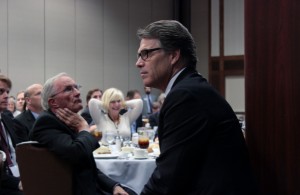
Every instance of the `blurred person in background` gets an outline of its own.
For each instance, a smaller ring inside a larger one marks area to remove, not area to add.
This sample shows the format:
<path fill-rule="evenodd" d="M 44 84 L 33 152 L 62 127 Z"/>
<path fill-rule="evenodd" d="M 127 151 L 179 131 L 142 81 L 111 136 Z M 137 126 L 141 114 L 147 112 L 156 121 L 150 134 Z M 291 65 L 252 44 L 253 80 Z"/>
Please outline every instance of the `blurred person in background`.
<path fill-rule="evenodd" d="M 131 124 L 131 133 L 135 133 L 137 132 L 137 128 L 141 127 L 143 126 L 142 115 L 141 113 L 138 118 Z M 141 95 L 139 91 L 135 89 L 136 90 L 130 90 L 128 91 L 126 96 L 126 100 L 139 99 L 141 99 Z"/>
<path fill-rule="evenodd" d="M 149 123 L 152 128 L 156 126 L 158 126 L 159 116 L 159 111 L 161 106 L 159 102 L 155 101 L 157 102 L 153 102 L 152 109 L 152 114 L 149 115 Z"/>
<path fill-rule="evenodd" d="M 23 91 L 19 91 L 16 96 L 16 109 L 20 112 L 17 114 L 19 114 L 24 111 L 25 98 L 24 95 L 25 92 L 22 90 Z"/>
<path fill-rule="evenodd" d="M 8 99 L 8 105 L 7 110 L 9 110 L 12 114 L 14 117 L 21 113 L 21 112 L 16 109 L 16 100 L 14 96 L 10 96 Z"/>
<path fill-rule="evenodd" d="M 43 110 L 41 104 L 41 93 L 43 86 L 40 84 L 33 84 L 28 87 L 24 92 L 25 102 L 27 109 L 25 110 L 20 114 L 14 118 L 14 125 L 16 133 L 17 136 L 20 142 L 27 141 L 29 140 L 29 133 L 32 128 L 33 125 L 39 115 Z"/>
<path fill-rule="evenodd" d="M 91 98 L 97 99 L 101 100 L 103 92 L 98 88 L 93 89 L 89 90 L 86 96 L 86 107 L 82 110 L 81 115 L 88 123 L 90 126 L 95 124 L 94 123 L 92 117 L 91 117 L 89 109 L 88 104 Z"/>
<path fill-rule="evenodd" d="M 143 116 L 146 118 L 148 118 L 149 115 L 152 114 L 152 103 L 157 100 L 157 96 L 151 93 L 152 90 L 151 87 L 146 87 L 145 85 L 144 89 L 144 93 L 145 93 L 142 98 L 143 100 Z"/>
<path fill-rule="evenodd" d="M 153 112 L 150 116 L 149 114 L 149 122 L 151 127 L 154 128 L 156 126 L 158 126 L 159 120 L 159 114 L 160 108 L 161 108 L 165 98 L 165 94 L 163 93 L 161 93 L 158 97 L 156 102 L 153 103 Z"/>
<path fill-rule="evenodd" d="M 131 139 L 131 124 L 138 118 L 142 111 L 143 103 L 141 99 L 134 99 L 125 101 L 123 93 L 118 89 L 114 88 L 110 88 L 105 90 L 102 97 L 102 100 L 95 99 L 91 99 L 89 103 L 89 107 L 91 115 L 98 129 L 101 129 L 103 135 L 101 142 L 107 145 L 108 143 L 106 137 L 107 132 L 111 132 L 116 135 L 118 135 L 124 138 Z M 120 111 L 126 107 L 128 111 L 121 115 Z"/>

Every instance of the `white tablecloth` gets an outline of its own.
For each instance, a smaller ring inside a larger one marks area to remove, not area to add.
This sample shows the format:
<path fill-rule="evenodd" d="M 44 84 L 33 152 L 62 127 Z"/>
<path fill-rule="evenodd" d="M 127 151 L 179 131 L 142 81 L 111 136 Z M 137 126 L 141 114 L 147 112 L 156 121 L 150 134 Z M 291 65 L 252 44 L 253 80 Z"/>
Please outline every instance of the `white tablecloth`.
<path fill-rule="evenodd" d="M 96 164 L 99 169 L 108 176 L 117 181 L 128 186 L 132 189 L 137 193 L 140 194 L 144 186 L 147 182 L 152 173 L 156 166 L 155 161 L 155 159 L 145 159 L 141 160 L 131 159 L 128 160 L 124 159 L 94 159 L 96 160 Z"/>

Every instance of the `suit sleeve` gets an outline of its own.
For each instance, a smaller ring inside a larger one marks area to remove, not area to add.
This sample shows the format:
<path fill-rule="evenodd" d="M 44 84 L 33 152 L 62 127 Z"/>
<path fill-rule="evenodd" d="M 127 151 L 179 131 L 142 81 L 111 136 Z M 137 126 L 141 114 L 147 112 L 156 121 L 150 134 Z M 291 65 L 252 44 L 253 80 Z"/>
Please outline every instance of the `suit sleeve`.
<path fill-rule="evenodd" d="M 37 120 L 34 128 L 30 135 L 30 139 L 38 142 L 48 147 L 49 150 L 53 152 L 61 158 L 65 160 L 71 164 L 78 165 L 82 163 L 89 163 L 89 158 L 92 153 L 99 145 L 96 139 L 89 133 L 85 131 L 82 131 L 77 134 L 72 133 L 70 129 L 63 124 L 58 118 L 53 117 L 45 116 L 41 117 Z M 66 131 L 70 131 L 69 133 L 64 132 Z"/>
<path fill-rule="evenodd" d="M 29 129 L 24 125 L 19 120 L 13 119 L 15 132 L 18 142 L 22 142 L 30 140 L 29 139 Z"/>
<path fill-rule="evenodd" d="M 118 184 L 119 184 L 119 183 L 113 180 L 106 175 L 101 171 L 98 169 L 97 168 L 98 183 L 100 184 L 101 188 L 102 189 L 103 189 L 108 192 L 113 192 L 114 186 Z"/>

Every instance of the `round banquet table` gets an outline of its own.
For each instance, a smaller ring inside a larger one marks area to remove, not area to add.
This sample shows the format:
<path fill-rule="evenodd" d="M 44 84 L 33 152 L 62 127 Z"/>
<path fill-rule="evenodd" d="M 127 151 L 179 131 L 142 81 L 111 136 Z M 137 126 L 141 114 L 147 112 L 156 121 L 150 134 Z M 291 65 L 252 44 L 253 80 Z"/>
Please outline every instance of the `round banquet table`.
<path fill-rule="evenodd" d="M 122 184 L 124 184 L 132 189 L 138 194 L 140 194 L 140 193 L 150 177 L 156 166 L 155 159 L 143 159 L 139 160 L 135 159 L 103 159 L 95 158 L 96 164 L 98 169 L 99 169 L 108 176 L 113 179 L 121 183 Z"/>

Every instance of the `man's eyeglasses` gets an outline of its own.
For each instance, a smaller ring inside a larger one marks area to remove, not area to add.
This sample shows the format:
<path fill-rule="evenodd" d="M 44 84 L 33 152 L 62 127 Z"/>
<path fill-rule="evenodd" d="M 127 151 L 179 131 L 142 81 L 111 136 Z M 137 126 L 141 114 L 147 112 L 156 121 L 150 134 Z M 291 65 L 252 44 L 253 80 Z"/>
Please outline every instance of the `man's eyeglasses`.
<path fill-rule="evenodd" d="M 141 59 L 145 61 L 149 56 L 149 52 L 150 53 L 154 51 L 162 49 L 163 48 L 155 48 L 151 49 L 145 49 L 141 51 L 139 51 L 141 52 L 137 54 L 137 58 L 138 60 L 140 56 L 141 58 Z"/>
<path fill-rule="evenodd" d="M 0 95 L 2 95 L 6 92 L 8 95 L 10 91 L 10 90 L 2 88 L 0 88 Z"/>
<path fill-rule="evenodd" d="M 75 89 L 78 90 L 83 86 L 76 84 L 73 85 L 70 85 L 66 86 L 63 90 L 52 95 L 51 97 L 55 97 L 57 95 L 61 93 L 73 93 Z"/>

